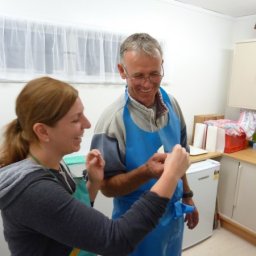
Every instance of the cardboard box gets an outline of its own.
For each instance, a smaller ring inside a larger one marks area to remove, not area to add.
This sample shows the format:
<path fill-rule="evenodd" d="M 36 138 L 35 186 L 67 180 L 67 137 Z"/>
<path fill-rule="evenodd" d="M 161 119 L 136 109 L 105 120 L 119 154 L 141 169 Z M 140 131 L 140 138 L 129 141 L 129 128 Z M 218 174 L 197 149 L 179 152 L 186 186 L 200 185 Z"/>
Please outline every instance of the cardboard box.
<path fill-rule="evenodd" d="M 224 119 L 224 115 L 218 114 L 208 114 L 204 115 L 195 115 L 194 118 L 193 132 L 192 134 L 193 142 L 194 140 L 195 124 L 198 123 L 204 123 L 204 121 L 211 120 L 213 120 Z"/>

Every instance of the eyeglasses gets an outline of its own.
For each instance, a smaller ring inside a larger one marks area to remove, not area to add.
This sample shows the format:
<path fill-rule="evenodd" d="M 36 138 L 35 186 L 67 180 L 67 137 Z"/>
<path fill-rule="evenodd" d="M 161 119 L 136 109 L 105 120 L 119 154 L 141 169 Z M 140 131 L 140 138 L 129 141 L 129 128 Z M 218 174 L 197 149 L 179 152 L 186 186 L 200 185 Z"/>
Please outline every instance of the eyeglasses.
<path fill-rule="evenodd" d="M 164 71 L 162 63 L 161 66 L 162 72 L 160 73 L 156 72 L 152 73 L 147 76 L 142 75 L 144 74 L 139 74 L 129 75 L 125 66 L 123 65 L 122 65 L 127 77 L 131 80 L 136 84 L 141 84 L 145 83 L 148 78 L 150 82 L 154 84 L 159 84 L 164 76 Z"/>

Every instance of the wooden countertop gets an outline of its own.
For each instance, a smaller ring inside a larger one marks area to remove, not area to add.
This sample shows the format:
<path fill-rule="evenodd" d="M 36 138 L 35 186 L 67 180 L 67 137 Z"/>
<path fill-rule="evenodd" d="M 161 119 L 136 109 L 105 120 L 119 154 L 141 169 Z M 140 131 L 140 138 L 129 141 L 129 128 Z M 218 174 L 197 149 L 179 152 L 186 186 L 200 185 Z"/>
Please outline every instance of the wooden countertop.
<path fill-rule="evenodd" d="M 239 161 L 243 161 L 251 164 L 255 164 L 256 166 L 256 150 L 253 149 L 249 147 L 248 148 L 232 153 L 228 153 L 212 152 L 208 152 L 208 153 L 195 156 L 190 156 L 190 159 L 191 163 L 202 161 L 207 159 L 211 159 L 216 158 L 223 156 L 232 158 Z"/>
<path fill-rule="evenodd" d="M 232 158 L 238 160 L 246 162 L 251 164 L 255 164 L 256 166 L 256 150 L 253 149 L 249 147 L 243 150 L 232 153 L 224 153 L 223 156 Z"/>
<path fill-rule="evenodd" d="M 190 159 L 191 163 L 202 161 L 208 159 L 210 159 L 220 157 L 222 156 L 222 153 L 220 152 L 208 152 L 208 153 L 195 156 L 190 156 Z"/>

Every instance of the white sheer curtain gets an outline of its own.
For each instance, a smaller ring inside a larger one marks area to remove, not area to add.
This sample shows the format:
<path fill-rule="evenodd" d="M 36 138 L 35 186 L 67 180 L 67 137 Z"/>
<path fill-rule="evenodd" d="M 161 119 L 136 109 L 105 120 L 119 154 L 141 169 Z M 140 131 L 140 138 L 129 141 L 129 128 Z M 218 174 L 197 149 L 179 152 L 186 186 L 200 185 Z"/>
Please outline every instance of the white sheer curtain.
<path fill-rule="evenodd" d="M 18 20 L 5 17 L 0 17 L 0 80 L 5 81 L 26 81 L 38 76 L 47 75 L 75 83 L 119 83 L 122 81 L 119 76 L 117 68 L 117 64 L 119 60 L 119 49 L 121 42 L 124 38 L 124 35 L 102 31 L 95 31 L 87 29 L 79 29 L 72 27 L 43 23 L 34 22 L 25 20 Z"/>

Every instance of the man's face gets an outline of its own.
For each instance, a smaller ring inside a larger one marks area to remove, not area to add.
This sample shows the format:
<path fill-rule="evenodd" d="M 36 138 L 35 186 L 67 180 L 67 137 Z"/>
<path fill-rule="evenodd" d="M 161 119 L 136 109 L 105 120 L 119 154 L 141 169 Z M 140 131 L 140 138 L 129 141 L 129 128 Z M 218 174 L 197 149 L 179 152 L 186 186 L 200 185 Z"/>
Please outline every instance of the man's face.
<path fill-rule="evenodd" d="M 127 51 L 124 55 L 123 60 L 123 64 L 119 64 L 118 67 L 120 74 L 122 78 L 127 80 L 128 90 L 131 97 L 147 107 L 153 106 L 155 100 L 155 96 L 159 88 L 161 81 L 163 73 L 162 66 L 163 61 L 161 56 L 158 51 L 155 57 L 150 56 L 142 52 L 131 51 Z"/>

